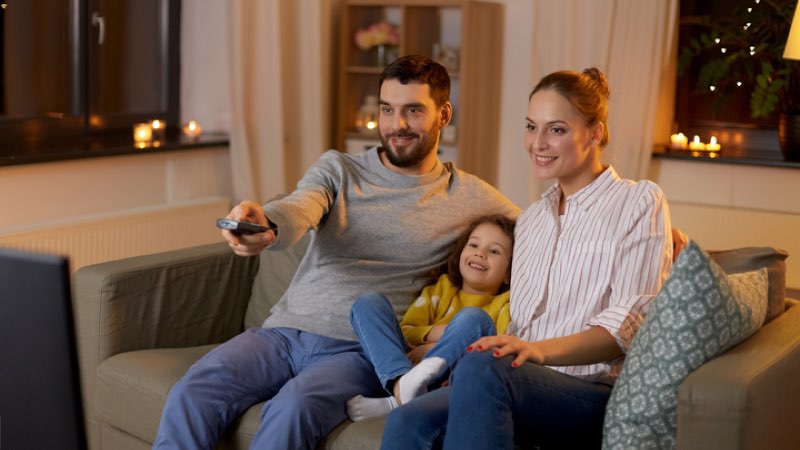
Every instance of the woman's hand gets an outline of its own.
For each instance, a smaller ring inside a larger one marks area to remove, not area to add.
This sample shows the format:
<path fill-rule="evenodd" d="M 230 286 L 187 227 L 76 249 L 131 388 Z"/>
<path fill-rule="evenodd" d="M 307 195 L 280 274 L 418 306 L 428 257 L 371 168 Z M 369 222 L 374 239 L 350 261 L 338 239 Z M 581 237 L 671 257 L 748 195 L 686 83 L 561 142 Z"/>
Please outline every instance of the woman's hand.
<path fill-rule="evenodd" d="M 499 358 L 510 354 L 518 356 L 512 361 L 512 367 L 517 367 L 526 361 L 531 361 L 538 364 L 544 364 L 544 355 L 540 348 L 534 343 L 524 341 L 514 336 L 500 335 L 484 337 L 471 344 L 467 349 L 468 352 L 475 351 L 485 351 L 492 350 L 495 357 Z"/>

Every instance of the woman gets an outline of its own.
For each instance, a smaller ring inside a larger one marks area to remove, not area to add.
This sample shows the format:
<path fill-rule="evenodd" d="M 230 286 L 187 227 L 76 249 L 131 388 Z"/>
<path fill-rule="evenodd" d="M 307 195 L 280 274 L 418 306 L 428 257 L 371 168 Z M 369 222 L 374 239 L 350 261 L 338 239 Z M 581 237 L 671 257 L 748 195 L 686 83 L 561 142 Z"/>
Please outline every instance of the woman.
<path fill-rule="evenodd" d="M 468 347 L 469 353 L 454 370 L 450 388 L 433 391 L 395 410 L 388 418 L 382 448 L 432 448 L 443 444 L 445 449 L 511 449 L 515 446 L 552 448 L 600 448 L 604 411 L 624 353 L 642 320 L 644 309 L 657 293 L 671 268 L 672 246 L 669 215 L 663 192 L 653 182 L 621 180 L 612 167 L 600 163 L 600 151 L 609 141 L 607 121 L 609 90 L 606 77 L 593 67 L 582 72 L 559 71 L 544 77 L 531 93 L 526 121 L 525 145 L 537 178 L 558 180 L 518 218 L 512 268 L 511 319 L 507 335 L 483 337 Z"/>

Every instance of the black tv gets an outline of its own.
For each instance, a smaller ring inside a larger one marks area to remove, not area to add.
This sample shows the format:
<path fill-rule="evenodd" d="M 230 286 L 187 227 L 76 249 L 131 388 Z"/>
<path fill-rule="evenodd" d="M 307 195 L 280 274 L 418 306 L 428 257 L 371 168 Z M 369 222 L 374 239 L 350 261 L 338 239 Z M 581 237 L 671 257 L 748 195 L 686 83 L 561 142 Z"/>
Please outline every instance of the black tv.
<path fill-rule="evenodd" d="M 87 447 L 83 415 L 71 299 L 69 264 L 66 257 L 47 255 L 0 249 L 0 450 L 73 449 L 83 450 Z"/>

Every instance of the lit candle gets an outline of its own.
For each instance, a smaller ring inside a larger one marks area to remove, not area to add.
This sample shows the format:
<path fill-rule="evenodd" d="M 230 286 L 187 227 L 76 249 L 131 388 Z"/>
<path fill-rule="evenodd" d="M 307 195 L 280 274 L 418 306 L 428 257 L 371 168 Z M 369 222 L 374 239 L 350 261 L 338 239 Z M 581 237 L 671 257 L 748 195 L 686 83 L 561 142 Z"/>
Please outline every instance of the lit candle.
<path fill-rule="evenodd" d="M 182 129 L 183 134 L 187 137 L 193 138 L 197 138 L 201 135 L 202 131 L 200 124 L 193 120 L 190 121 L 184 125 Z"/>
<path fill-rule="evenodd" d="M 716 136 L 711 136 L 710 141 L 706 146 L 706 150 L 709 151 L 716 152 L 720 151 L 721 147 L 717 140 Z"/>
<path fill-rule="evenodd" d="M 150 142 L 152 138 L 152 127 L 150 123 L 140 123 L 138 124 L 134 124 L 133 129 L 133 134 L 134 142 L 139 145 L 136 146 L 142 147 L 142 145 Z"/>
<path fill-rule="evenodd" d="M 679 133 L 670 135 L 670 144 L 671 148 L 676 149 L 685 149 L 688 144 L 688 137 L 681 133 Z"/>
<path fill-rule="evenodd" d="M 693 139 L 689 144 L 689 149 L 697 151 L 698 150 L 706 150 L 706 144 L 702 143 L 698 135 L 695 135 Z"/>
<path fill-rule="evenodd" d="M 161 140 L 164 139 L 165 135 L 166 126 L 166 122 L 158 119 L 156 119 L 151 122 L 153 138 L 157 140 Z"/>

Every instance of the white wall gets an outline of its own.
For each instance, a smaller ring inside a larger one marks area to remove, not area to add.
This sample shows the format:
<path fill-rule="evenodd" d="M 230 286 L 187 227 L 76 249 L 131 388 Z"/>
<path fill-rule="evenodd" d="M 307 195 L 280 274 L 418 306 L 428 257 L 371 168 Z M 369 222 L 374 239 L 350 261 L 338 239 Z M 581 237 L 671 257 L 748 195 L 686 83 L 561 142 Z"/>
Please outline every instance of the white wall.
<path fill-rule="evenodd" d="M 231 197 L 227 146 L 141 155 L 118 156 L 0 167 L 0 235 L 117 214 L 152 208 L 186 204 L 213 197 Z"/>
<path fill-rule="evenodd" d="M 787 287 L 800 289 L 800 203 L 793 194 L 800 191 L 800 179 L 798 169 L 673 160 L 656 158 L 652 161 L 650 177 L 660 185 L 666 194 L 670 207 L 673 225 L 682 229 L 704 249 L 726 249 L 750 246 L 768 246 L 782 248 L 790 254 L 787 260 Z"/>

